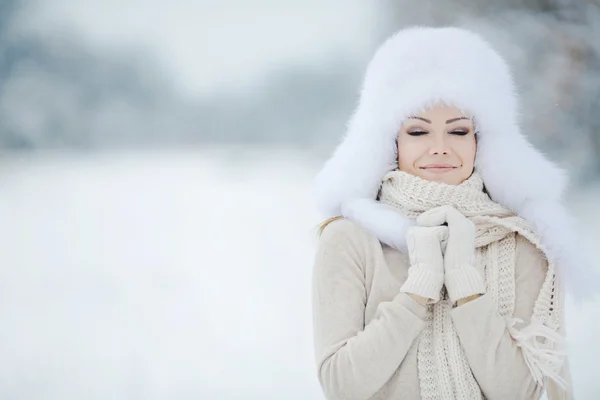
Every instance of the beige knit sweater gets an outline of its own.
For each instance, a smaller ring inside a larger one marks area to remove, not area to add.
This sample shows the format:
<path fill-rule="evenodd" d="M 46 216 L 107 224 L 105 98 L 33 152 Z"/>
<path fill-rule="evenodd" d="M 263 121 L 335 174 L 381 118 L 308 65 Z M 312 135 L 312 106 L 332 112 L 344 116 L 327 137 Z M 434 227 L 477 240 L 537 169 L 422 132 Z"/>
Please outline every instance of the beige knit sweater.
<path fill-rule="evenodd" d="M 318 378 L 328 399 L 350 400 L 385 399 L 421 399 L 417 370 L 417 340 L 425 325 L 427 309 L 415 302 L 406 294 L 399 291 L 407 276 L 409 265 L 408 256 L 382 244 L 356 224 L 346 220 L 333 221 L 322 233 L 316 255 L 313 279 L 313 303 L 315 350 L 318 367 Z M 490 296 L 485 295 L 452 310 L 452 320 L 474 376 L 486 399 L 539 399 L 544 388 L 535 383 L 518 347 L 507 331 L 504 319 L 498 315 Z M 542 254 L 528 241 L 517 235 L 515 275 L 515 305 L 514 316 L 528 323 L 547 271 L 547 265 Z"/>

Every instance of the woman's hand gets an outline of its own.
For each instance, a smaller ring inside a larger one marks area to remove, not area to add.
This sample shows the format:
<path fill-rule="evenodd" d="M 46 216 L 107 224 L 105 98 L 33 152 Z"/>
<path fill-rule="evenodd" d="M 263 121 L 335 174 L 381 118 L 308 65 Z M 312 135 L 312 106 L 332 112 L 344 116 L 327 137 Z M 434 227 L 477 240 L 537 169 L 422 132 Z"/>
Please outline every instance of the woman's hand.
<path fill-rule="evenodd" d="M 401 289 L 401 291 L 409 294 L 416 301 L 421 304 L 434 303 L 440 299 L 440 293 L 444 283 L 443 249 L 442 248 L 445 243 L 448 236 L 448 228 L 444 226 L 424 227 L 418 226 L 414 226 L 408 229 L 406 237 L 407 244 L 410 261 L 410 267 L 408 271 L 408 277 Z"/>
<path fill-rule="evenodd" d="M 425 297 L 424 297 L 411 293 L 407 293 L 407 295 L 411 297 L 414 301 L 423 306 L 424 306 L 428 304 L 433 300 Z"/>
<path fill-rule="evenodd" d="M 460 300 L 460 304 L 473 299 L 478 295 L 485 293 L 484 281 L 475 264 L 475 241 L 476 231 L 473 223 L 452 206 L 443 206 L 435 208 L 424 213 L 417 218 L 417 225 L 425 227 L 433 227 L 448 223 L 448 241 L 444 256 L 445 283 L 451 303 L 455 303 Z"/>
<path fill-rule="evenodd" d="M 456 305 L 457 307 L 467 303 L 480 297 L 482 295 L 480 294 L 476 294 L 462 299 L 457 300 Z"/>

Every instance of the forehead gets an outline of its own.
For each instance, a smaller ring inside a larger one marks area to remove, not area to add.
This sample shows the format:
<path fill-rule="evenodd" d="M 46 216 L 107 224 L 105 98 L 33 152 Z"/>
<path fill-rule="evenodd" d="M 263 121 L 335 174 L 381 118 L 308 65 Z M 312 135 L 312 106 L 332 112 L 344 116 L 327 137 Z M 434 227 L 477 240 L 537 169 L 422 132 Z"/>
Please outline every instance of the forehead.
<path fill-rule="evenodd" d="M 454 106 L 448 105 L 439 104 L 434 106 L 425 108 L 414 114 L 416 116 L 433 120 L 446 118 L 447 119 L 460 117 L 464 117 L 472 119 L 472 115 L 468 112 Z"/>

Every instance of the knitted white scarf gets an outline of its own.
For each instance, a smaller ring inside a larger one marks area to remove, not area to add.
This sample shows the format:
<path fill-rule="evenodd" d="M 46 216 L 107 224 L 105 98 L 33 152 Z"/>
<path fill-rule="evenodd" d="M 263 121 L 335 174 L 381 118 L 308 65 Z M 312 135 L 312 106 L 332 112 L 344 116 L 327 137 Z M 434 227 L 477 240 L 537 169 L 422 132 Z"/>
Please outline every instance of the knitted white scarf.
<path fill-rule="evenodd" d="M 565 358 L 563 351 L 562 294 L 558 287 L 553 263 L 549 263 L 547 275 L 535 304 L 530 324 L 517 330 L 515 324 L 524 322 L 513 317 L 515 301 L 515 261 L 516 233 L 520 234 L 543 251 L 537 235 L 532 231 L 527 222 L 502 206 L 492 201 L 485 192 L 482 178 L 476 173 L 459 185 L 450 185 L 428 181 L 407 173 L 395 170 L 388 173 L 384 178 L 379 194 L 379 201 L 397 209 L 413 220 L 423 212 L 442 205 L 452 205 L 472 221 L 476 228 L 476 253 L 477 267 L 485 278 L 486 292 L 492 297 L 500 316 L 505 318 L 508 331 L 521 349 L 524 358 L 535 380 L 541 384 L 550 379 L 562 389 L 568 384 L 560 374 Z M 419 340 L 417 358 L 422 399 L 482 399 L 483 395 L 471 371 L 450 317 L 451 305 L 443 288 L 440 302 L 429 307 L 427 325 Z"/>

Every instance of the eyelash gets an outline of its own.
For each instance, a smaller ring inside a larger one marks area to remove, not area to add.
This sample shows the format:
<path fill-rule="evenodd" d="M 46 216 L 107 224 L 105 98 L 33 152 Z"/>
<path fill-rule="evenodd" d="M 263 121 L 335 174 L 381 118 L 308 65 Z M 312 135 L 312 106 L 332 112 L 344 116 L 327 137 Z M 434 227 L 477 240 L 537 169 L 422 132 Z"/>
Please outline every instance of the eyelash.
<path fill-rule="evenodd" d="M 455 130 L 448 133 L 451 134 L 455 134 L 453 135 L 463 136 L 467 135 L 470 131 L 469 130 L 465 131 L 459 130 Z M 407 131 L 408 135 L 415 136 L 420 136 L 430 133 L 426 131 L 410 131 L 412 132 L 408 132 Z"/>

